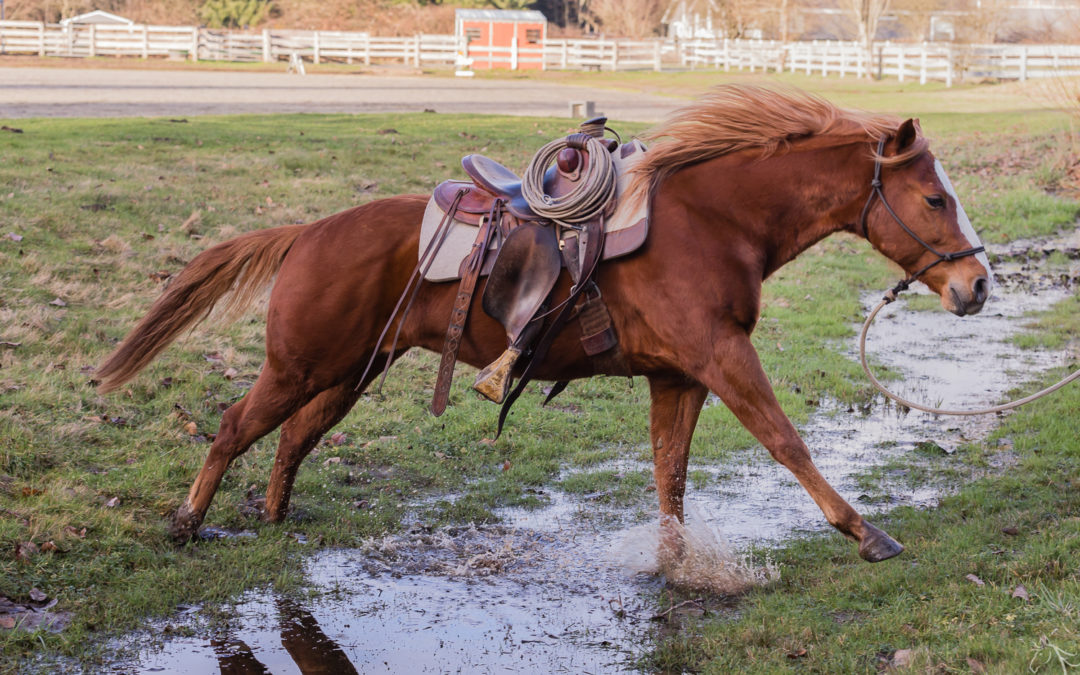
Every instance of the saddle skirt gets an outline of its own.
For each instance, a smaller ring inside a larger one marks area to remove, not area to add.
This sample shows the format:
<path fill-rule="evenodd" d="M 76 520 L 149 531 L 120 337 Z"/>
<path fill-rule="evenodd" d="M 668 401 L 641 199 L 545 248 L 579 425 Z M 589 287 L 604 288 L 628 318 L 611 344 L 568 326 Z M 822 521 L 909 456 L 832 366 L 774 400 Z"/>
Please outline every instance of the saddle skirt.
<path fill-rule="evenodd" d="M 604 227 L 606 235 L 602 259 L 611 259 L 636 251 L 644 242 L 648 231 L 648 200 L 643 196 L 626 194 L 631 180 L 630 169 L 644 158 L 645 146 L 634 138 L 611 152 L 616 174 L 615 211 L 605 220 Z M 460 279 L 463 273 L 463 265 L 477 238 L 479 217 L 469 217 L 459 211 L 462 217 L 454 219 L 446 236 L 424 276 L 427 281 L 442 282 Z M 472 197 L 484 204 L 493 198 L 492 194 L 470 181 L 448 181 L 442 185 L 453 189 L 440 188 L 429 200 L 421 226 L 419 252 L 425 251 L 443 219 L 447 208 L 447 196 L 452 197 L 460 188 L 468 191 L 462 199 L 463 204 Z M 496 255 L 488 255 L 480 275 L 487 275 L 496 259 Z M 496 250 L 500 241 L 494 237 L 489 250 Z"/>

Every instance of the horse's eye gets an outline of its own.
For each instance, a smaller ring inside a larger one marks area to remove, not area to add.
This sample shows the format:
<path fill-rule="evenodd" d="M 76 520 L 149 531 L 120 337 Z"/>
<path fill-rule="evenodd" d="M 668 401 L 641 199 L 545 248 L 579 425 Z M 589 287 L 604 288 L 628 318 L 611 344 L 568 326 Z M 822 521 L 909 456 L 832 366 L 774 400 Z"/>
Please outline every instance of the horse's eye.
<path fill-rule="evenodd" d="M 929 207 L 933 209 L 943 209 L 946 204 L 945 200 L 942 196 L 938 195 L 931 195 L 924 198 Z"/>

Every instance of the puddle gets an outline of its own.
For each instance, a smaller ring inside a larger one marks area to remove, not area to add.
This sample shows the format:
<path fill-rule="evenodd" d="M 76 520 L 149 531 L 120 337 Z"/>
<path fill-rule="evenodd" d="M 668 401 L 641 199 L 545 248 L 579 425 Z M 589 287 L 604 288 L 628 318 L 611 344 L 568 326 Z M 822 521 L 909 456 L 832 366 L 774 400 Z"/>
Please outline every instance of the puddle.
<path fill-rule="evenodd" d="M 304 565 L 314 596 L 301 602 L 265 590 L 244 595 L 215 623 L 182 613 L 167 622 L 168 633 L 192 636 L 164 638 L 166 623 L 121 641 L 116 648 L 138 653 L 111 666 L 118 673 L 251 673 L 504 672 L 583 673 L 631 671 L 657 637 L 723 605 L 718 598 L 681 603 L 666 594 L 658 569 L 676 578 L 680 571 L 655 559 L 660 532 L 653 516 L 655 493 L 643 494 L 639 507 L 606 505 L 597 495 L 569 495 L 552 486 L 544 492 L 549 504 L 535 510 L 504 509 L 501 526 L 431 529 L 415 526 L 407 533 L 370 541 L 360 549 L 314 553 Z M 1031 247 L 993 251 L 1003 272 L 984 314 L 959 319 L 943 312 L 906 311 L 900 301 L 886 310 L 870 333 L 872 358 L 905 374 L 894 386 L 901 395 L 950 407 L 984 406 L 999 401 L 1010 388 L 1063 361 L 1061 354 L 1016 349 L 1007 339 L 1020 330 L 1022 314 L 1044 308 L 1068 295 L 1078 276 L 1068 253 L 1048 267 L 1051 254 L 1034 255 Z M 803 533 L 830 529 L 817 507 L 789 473 L 758 447 L 723 465 L 691 464 L 686 538 L 696 567 L 683 575 L 716 572 L 716 588 L 736 590 L 777 577 L 769 561 L 748 559 L 741 552 Z M 848 411 L 826 401 L 802 431 L 821 471 L 842 495 L 867 514 L 899 505 L 930 506 L 940 497 L 939 487 L 888 482 L 883 494 L 867 495 L 859 483 L 859 473 L 912 454 L 920 443 L 931 441 L 949 453 L 962 443 L 982 438 L 993 428 L 994 418 L 940 418 L 915 411 L 907 414 L 879 399 L 866 411 Z M 588 469 L 652 473 L 649 463 L 621 460 Z M 879 300 L 878 292 L 863 297 L 867 309 Z"/>
<path fill-rule="evenodd" d="M 193 672 L 264 673 L 332 673 L 537 672 L 552 673 L 615 672 L 632 669 L 655 628 L 654 609 L 639 597 L 661 588 L 653 577 L 629 577 L 599 557 L 580 555 L 580 543 L 545 534 L 498 526 L 414 532 L 373 541 L 359 550 L 322 552 L 306 562 L 307 577 L 321 595 L 302 604 L 271 593 L 245 595 L 229 613 L 227 625 L 191 638 L 177 638 L 142 650 L 136 663 L 116 663 L 111 672 L 189 673 Z M 151 636 L 142 634 L 128 646 L 143 643 Z"/>

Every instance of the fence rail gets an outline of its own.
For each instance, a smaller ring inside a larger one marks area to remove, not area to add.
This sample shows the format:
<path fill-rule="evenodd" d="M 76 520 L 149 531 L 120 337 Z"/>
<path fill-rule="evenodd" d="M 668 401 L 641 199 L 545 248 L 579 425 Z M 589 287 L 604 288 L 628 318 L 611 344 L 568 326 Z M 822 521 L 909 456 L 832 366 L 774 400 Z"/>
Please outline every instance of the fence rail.
<path fill-rule="evenodd" d="M 589 70 L 656 70 L 711 68 L 726 70 L 786 71 L 842 77 L 853 76 L 895 77 L 899 80 L 941 81 L 949 85 L 958 80 L 987 78 L 1009 80 L 1080 75 L 1080 45 L 987 45 L 877 43 L 870 54 L 858 43 L 835 41 L 788 42 L 726 39 L 695 40 L 647 39 L 548 39 L 541 45 L 512 45 L 508 47 L 467 44 L 451 35 L 422 34 L 406 37 L 378 37 L 363 33 L 328 31 L 287 31 L 265 30 L 260 33 L 212 30 L 187 26 L 46 24 L 37 22 L 0 21 L 0 53 L 68 57 L 169 57 L 195 60 L 272 62 L 299 58 L 315 63 L 402 63 L 418 67 L 484 65 L 499 62 L 518 68 Z"/>

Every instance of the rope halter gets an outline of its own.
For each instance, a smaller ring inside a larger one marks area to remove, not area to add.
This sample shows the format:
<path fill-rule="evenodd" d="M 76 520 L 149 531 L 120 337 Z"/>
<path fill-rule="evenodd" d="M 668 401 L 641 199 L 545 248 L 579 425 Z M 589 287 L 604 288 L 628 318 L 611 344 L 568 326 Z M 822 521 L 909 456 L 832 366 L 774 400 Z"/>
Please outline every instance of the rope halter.
<path fill-rule="evenodd" d="M 909 288 L 911 283 L 930 269 L 943 262 L 950 262 L 965 257 L 975 255 L 984 251 L 983 245 L 954 252 L 941 252 L 927 242 L 906 225 L 889 204 L 883 192 L 881 179 L 882 159 L 887 138 L 883 136 L 879 138 L 870 193 L 861 213 L 859 223 L 869 242 L 869 223 L 867 216 L 876 197 L 894 221 L 911 237 L 925 249 L 938 258 L 901 281 L 888 292 L 885 297 L 887 303 L 894 301 L 899 293 Z"/>

